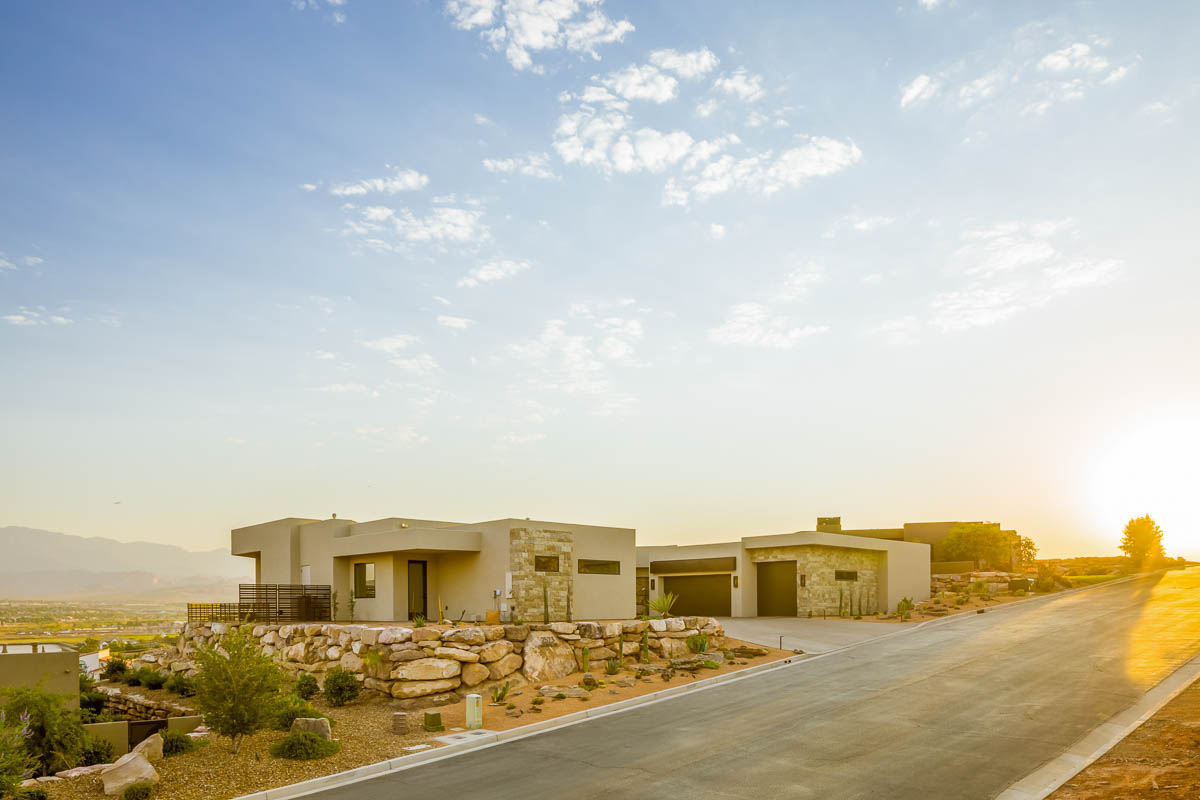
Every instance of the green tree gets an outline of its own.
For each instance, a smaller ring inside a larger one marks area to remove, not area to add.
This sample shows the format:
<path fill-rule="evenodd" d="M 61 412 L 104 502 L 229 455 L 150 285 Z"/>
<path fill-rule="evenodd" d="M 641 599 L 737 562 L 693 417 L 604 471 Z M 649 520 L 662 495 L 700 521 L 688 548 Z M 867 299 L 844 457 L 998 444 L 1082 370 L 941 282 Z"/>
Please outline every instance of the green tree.
<path fill-rule="evenodd" d="M 1013 566 L 1029 566 L 1034 564 L 1038 549 L 1031 538 L 1017 535 L 1016 540 L 1016 559 L 1017 563 Z"/>
<path fill-rule="evenodd" d="M 940 555 L 939 560 L 969 560 L 975 564 L 976 569 L 980 569 L 984 566 L 1011 568 L 1015 556 L 1019 557 L 1020 549 L 1019 537 L 1014 537 L 1011 533 L 1003 532 L 995 523 L 961 523 L 952 528 L 950 532 L 936 547 Z"/>
<path fill-rule="evenodd" d="M 243 737 L 270 727 L 281 680 L 280 670 L 261 652 L 244 624 L 226 635 L 218 648 L 202 647 L 196 653 L 195 658 L 200 670 L 196 678 L 194 704 L 208 727 L 219 734 L 231 738 L 231 751 L 237 754 Z"/>
<path fill-rule="evenodd" d="M 1119 547 L 1136 566 L 1149 565 L 1162 560 L 1165 556 L 1162 541 L 1163 531 L 1148 514 L 1144 516 L 1130 519 L 1123 530 L 1123 535 Z"/>
<path fill-rule="evenodd" d="M 78 766 L 85 743 L 85 732 L 77 713 L 65 707 L 65 697 L 32 688 L 5 689 L 7 697 L 2 711 L 7 720 L 26 720 L 25 749 L 35 761 L 37 774 L 43 776 Z"/>
<path fill-rule="evenodd" d="M 26 742 L 31 734 L 28 714 L 15 719 L 0 710 L 0 796 L 7 796 L 20 782 L 33 774 L 37 767 L 37 763 L 26 748 Z"/>

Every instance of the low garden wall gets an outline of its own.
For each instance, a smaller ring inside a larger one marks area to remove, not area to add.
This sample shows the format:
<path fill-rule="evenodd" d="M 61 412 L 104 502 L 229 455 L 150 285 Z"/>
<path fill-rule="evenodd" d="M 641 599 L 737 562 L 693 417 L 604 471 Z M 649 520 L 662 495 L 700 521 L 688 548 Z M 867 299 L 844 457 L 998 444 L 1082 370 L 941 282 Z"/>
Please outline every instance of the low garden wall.
<path fill-rule="evenodd" d="M 358 675 L 365 689 L 398 699 L 413 708 L 460 700 L 466 689 L 477 691 L 507 680 L 515 685 L 553 681 L 585 668 L 585 657 L 592 669 L 603 670 L 605 661 L 616 658 L 624 664 L 639 663 L 644 640 L 652 663 L 689 656 L 688 637 L 701 633 L 707 636 L 710 650 L 724 646 L 724 632 L 719 622 L 709 617 L 679 617 L 667 619 L 484 626 L 317 624 L 275 625 L 246 624 L 261 650 L 292 676 L 307 671 L 318 678 L 337 665 Z M 237 624 L 215 622 L 186 625 L 177 645 L 154 652 L 159 668 L 191 675 L 197 669 L 191 657 L 199 646 L 216 646 Z"/>
<path fill-rule="evenodd" d="M 150 720 L 186 716 L 194 713 L 191 708 L 167 701 L 154 700 L 137 693 L 127 693 L 119 688 L 101 685 L 92 690 L 106 696 L 105 711 L 134 720 Z"/>

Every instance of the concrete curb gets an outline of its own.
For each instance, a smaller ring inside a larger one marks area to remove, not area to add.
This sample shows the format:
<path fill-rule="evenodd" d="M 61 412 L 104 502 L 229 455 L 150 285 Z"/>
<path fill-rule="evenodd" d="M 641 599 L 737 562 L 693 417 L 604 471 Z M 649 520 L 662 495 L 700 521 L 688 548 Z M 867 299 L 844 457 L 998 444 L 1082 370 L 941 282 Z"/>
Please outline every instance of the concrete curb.
<path fill-rule="evenodd" d="M 1069 749 L 1014 784 L 997 796 L 996 800 L 1043 800 L 1122 741 L 1200 678 L 1200 655 L 1182 666 L 1151 689 L 1133 706 L 1115 715 L 1080 739 Z"/>
<path fill-rule="evenodd" d="M 469 740 L 362 766 L 349 770 L 237 797 L 233 800 L 291 800 L 329 789 L 352 784 L 390 773 L 402 771 L 421 765 L 574 725 L 593 719 L 672 699 L 682 695 L 757 676 L 778 670 L 797 667 L 887 638 L 910 634 L 927 626 L 940 625 L 980 616 L 976 614 L 962 613 L 909 625 L 900 624 L 897 630 L 810 656 L 799 654 L 793 657 L 758 665 L 734 672 L 712 676 L 647 694 L 506 731 L 473 737 Z M 1146 577 L 1152 573 L 1145 573 L 1116 580 L 1005 604 L 988 609 L 988 614 L 1032 602 L 1043 602 L 1075 593 L 1097 589 Z M 1009 796 L 1001 795 L 1006 800 L 1026 800 L 1034 795 L 1017 794 Z M 1063 778 L 1063 782 L 1080 770 L 1085 763 Z"/>

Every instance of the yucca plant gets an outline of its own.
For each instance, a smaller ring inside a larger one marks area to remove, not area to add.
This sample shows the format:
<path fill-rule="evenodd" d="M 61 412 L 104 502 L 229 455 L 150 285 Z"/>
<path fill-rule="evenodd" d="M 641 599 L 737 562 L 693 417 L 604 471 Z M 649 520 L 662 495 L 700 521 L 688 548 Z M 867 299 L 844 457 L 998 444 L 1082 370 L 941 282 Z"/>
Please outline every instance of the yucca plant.
<path fill-rule="evenodd" d="M 655 598 L 650 603 L 650 608 L 664 618 L 671 616 L 671 611 L 678 599 L 678 595 L 670 592 L 667 592 Z"/>

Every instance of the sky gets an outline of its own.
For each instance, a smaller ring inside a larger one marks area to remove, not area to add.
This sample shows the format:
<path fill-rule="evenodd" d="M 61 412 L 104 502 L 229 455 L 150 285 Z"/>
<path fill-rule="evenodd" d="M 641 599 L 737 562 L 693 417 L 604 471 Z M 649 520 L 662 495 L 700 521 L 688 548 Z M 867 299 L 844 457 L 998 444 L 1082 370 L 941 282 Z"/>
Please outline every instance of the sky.
<path fill-rule="evenodd" d="M 512 517 L 636 527 L 641 544 L 715 541 L 812 528 L 817 516 L 841 515 L 846 528 L 957 519 L 998 521 L 1034 539 L 1044 556 L 1114 554 L 1125 520 L 1149 512 L 1164 528 L 1168 553 L 1200 558 L 1200 422 L 1197 105 L 1200 99 L 1199 7 L 1193 3 L 1005 2 L 938 0 L 843 4 L 510 0 L 3 4 L 0 15 L 0 370 L 0 523 L 203 549 L 227 546 L 229 529 L 283 516 L 481 520 Z"/>

